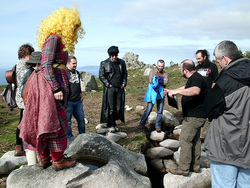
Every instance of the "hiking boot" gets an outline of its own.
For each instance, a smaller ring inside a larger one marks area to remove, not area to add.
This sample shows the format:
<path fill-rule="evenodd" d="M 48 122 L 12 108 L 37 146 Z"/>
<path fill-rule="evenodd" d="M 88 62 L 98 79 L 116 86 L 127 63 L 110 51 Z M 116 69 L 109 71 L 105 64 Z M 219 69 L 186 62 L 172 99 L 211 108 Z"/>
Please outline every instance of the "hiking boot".
<path fill-rule="evenodd" d="M 15 151 L 14 156 L 26 156 L 26 155 L 25 151 L 24 151 L 22 146 L 20 145 L 16 145 L 15 147 Z"/>
<path fill-rule="evenodd" d="M 156 130 L 159 134 L 161 132 L 161 128 L 156 128 Z"/>
<path fill-rule="evenodd" d="M 178 168 L 176 169 L 170 169 L 169 172 L 175 175 L 178 175 L 189 176 L 189 170 L 183 170 Z"/>
<path fill-rule="evenodd" d="M 41 160 L 39 162 L 39 167 L 45 169 L 52 165 L 51 158 L 50 156 L 45 156 L 47 157 L 41 158 Z"/>
<path fill-rule="evenodd" d="M 193 168 L 193 172 L 198 173 L 202 172 L 201 171 L 200 167 L 195 167 L 197 168 Z"/>
<path fill-rule="evenodd" d="M 63 155 L 59 160 L 55 161 L 52 162 L 52 168 L 56 171 L 57 171 L 68 168 L 75 166 L 76 162 L 76 160 L 70 157 L 67 157 L 67 155 Z"/>
<path fill-rule="evenodd" d="M 108 131 L 111 133 L 115 133 L 116 131 L 115 127 L 110 127 L 109 129 L 108 127 Z"/>

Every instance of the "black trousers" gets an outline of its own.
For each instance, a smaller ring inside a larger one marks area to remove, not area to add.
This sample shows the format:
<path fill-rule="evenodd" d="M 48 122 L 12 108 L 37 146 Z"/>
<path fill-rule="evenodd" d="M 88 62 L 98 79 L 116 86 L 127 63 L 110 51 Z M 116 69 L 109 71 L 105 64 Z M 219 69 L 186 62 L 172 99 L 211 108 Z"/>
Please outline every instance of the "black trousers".
<path fill-rule="evenodd" d="M 110 87 L 112 88 L 108 88 L 107 92 L 108 104 L 108 110 L 109 110 L 108 114 L 108 118 L 107 127 L 115 127 L 116 125 L 115 121 L 118 119 L 119 119 L 119 115 L 122 102 L 122 96 L 124 91 L 125 90 L 120 88 L 114 87 Z"/>
<path fill-rule="evenodd" d="M 22 145 L 23 144 L 23 140 L 19 137 L 20 131 L 18 127 L 17 126 L 16 133 L 16 145 Z M 22 120 L 23 114 L 24 109 L 20 109 L 20 116 L 19 125 L 21 121 Z"/>

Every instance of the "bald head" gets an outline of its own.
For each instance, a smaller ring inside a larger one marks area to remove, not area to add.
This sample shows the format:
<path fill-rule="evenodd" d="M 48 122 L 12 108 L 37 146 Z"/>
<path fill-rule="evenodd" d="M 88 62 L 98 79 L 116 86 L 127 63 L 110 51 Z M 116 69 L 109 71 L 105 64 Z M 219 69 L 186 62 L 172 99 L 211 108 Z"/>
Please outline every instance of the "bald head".
<path fill-rule="evenodd" d="M 194 70 L 195 70 L 195 65 L 193 61 L 189 59 L 187 59 L 181 62 L 181 64 L 182 68 L 185 69 L 189 70 L 190 72 Z"/>

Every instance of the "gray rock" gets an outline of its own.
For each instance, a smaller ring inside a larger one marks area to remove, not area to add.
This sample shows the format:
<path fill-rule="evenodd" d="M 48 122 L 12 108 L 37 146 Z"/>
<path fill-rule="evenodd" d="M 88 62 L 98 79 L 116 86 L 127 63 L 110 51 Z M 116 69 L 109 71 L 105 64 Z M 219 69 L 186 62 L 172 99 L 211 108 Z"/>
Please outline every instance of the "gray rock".
<path fill-rule="evenodd" d="M 177 119 L 168 111 L 167 110 L 163 110 L 162 122 L 163 126 L 171 127 L 175 127 L 175 126 L 179 125 L 179 123 Z M 152 111 L 148 117 L 148 124 L 153 125 L 155 125 L 157 116 L 157 113 L 153 111 Z"/>
<path fill-rule="evenodd" d="M 178 165 L 179 164 L 180 152 L 181 147 L 179 147 L 178 151 L 174 152 L 174 154 L 173 158 L 176 164 Z"/>
<path fill-rule="evenodd" d="M 149 74 L 152 69 L 153 68 L 146 68 L 143 75 L 145 76 L 149 76 Z"/>
<path fill-rule="evenodd" d="M 201 173 L 193 173 L 193 172 L 187 177 L 179 175 L 174 175 L 170 173 L 168 173 L 164 176 L 163 183 L 165 188 L 198 188 L 211 187 L 211 178 L 210 169 L 201 168 Z"/>
<path fill-rule="evenodd" d="M 124 107 L 126 111 L 129 111 L 133 109 L 133 107 L 128 106 L 130 105 L 125 105 Z"/>
<path fill-rule="evenodd" d="M 83 72 L 80 72 L 81 83 L 81 87 L 82 91 L 85 91 L 98 90 L 97 81 L 96 83 L 95 76 L 90 73 L 82 71 Z"/>
<path fill-rule="evenodd" d="M 155 131 L 152 131 L 150 135 L 150 140 L 157 141 L 163 141 L 163 140 L 165 137 L 165 133 L 163 131 L 159 132 Z"/>
<path fill-rule="evenodd" d="M 156 147 L 148 149 L 146 153 L 147 157 L 151 158 L 152 159 L 161 158 L 165 158 L 173 155 L 175 153 L 171 150 L 163 147 Z"/>
<path fill-rule="evenodd" d="M 11 173 L 11 172 L 19 166 L 25 164 L 27 164 L 27 160 L 25 156 L 21 156 L 15 157 L 14 155 L 14 151 L 10 151 L 6 153 L 0 158 L 0 174 L 2 175 Z"/>
<path fill-rule="evenodd" d="M 141 116 L 143 115 L 145 108 L 144 106 L 136 106 L 136 113 Z"/>
<path fill-rule="evenodd" d="M 167 160 L 166 158 L 164 161 L 163 159 L 164 168 L 166 172 L 169 172 L 170 169 L 176 169 L 177 167 L 177 166 L 173 159 L 169 159 Z"/>
<path fill-rule="evenodd" d="M 178 149 L 180 146 L 180 144 L 178 140 L 171 139 L 167 139 L 159 143 L 160 146 L 170 149 L 174 151 L 178 150 Z"/>
<path fill-rule="evenodd" d="M 104 134 L 103 135 L 107 133 L 108 132 L 108 128 L 99 128 L 101 129 L 97 129 L 96 132 L 96 133 L 100 134 Z"/>
<path fill-rule="evenodd" d="M 149 125 L 155 125 L 156 124 L 156 120 L 157 114 L 156 112 L 152 111 L 148 117 L 148 119 L 147 120 Z"/>
<path fill-rule="evenodd" d="M 144 110 L 146 108 L 143 106 L 136 106 L 136 110 Z"/>
<path fill-rule="evenodd" d="M 210 168 L 211 162 L 211 160 L 206 157 L 202 156 L 200 158 L 200 166 L 204 168 Z"/>
<path fill-rule="evenodd" d="M 163 162 L 163 160 L 158 158 L 156 159 L 154 159 L 150 161 L 150 163 L 157 172 L 161 173 L 165 173 L 166 172 Z"/>
<path fill-rule="evenodd" d="M 14 171 L 10 174 L 7 180 L 8 188 L 28 188 L 35 187 L 37 188 L 50 187 L 62 188 L 89 187 L 116 188 L 117 187 L 125 188 L 130 187 L 147 188 L 151 188 L 151 183 L 148 177 L 146 177 L 147 171 L 147 167 L 144 155 L 133 152 L 126 149 L 114 142 L 110 141 L 104 136 L 94 133 L 79 134 L 65 152 L 69 156 L 75 157 L 78 162 L 76 166 L 72 168 L 63 170 L 56 172 L 50 167 L 44 170 L 39 169 L 38 165 L 29 166 L 25 166 Z M 97 166 L 97 169 L 94 169 L 90 166 Z"/>
<path fill-rule="evenodd" d="M 96 129 L 106 128 L 108 127 L 104 124 L 98 124 L 96 127 Z"/>
<path fill-rule="evenodd" d="M 112 142 L 117 142 L 122 139 L 128 136 L 127 135 L 125 132 L 120 132 L 112 133 L 108 132 L 107 131 L 106 136 L 108 139 L 114 141 Z"/>
<path fill-rule="evenodd" d="M 138 69 L 144 67 L 145 65 L 144 63 L 138 60 L 139 59 L 139 55 L 137 54 L 132 53 L 134 52 L 127 52 L 123 57 L 123 59 L 125 62 L 128 70 L 133 69 Z"/>
<path fill-rule="evenodd" d="M 181 129 L 175 129 L 174 131 L 173 129 L 173 134 L 175 139 L 178 140 L 179 140 L 179 138 L 181 133 Z"/>
<path fill-rule="evenodd" d="M 177 166 L 173 160 L 171 159 L 164 159 L 166 160 L 160 159 L 152 159 L 154 160 L 150 161 L 150 163 L 154 168 L 157 172 L 162 173 L 170 172 L 169 171 L 169 169 L 173 169 L 177 168 Z"/>
<path fill-rule="evenodd" d="M 163 110 L 163 114 L 162 119 L 163 124 L 168 127 L 173 127 L 179 125 L 179 121 L 168 111 L 167 110 Z"/>

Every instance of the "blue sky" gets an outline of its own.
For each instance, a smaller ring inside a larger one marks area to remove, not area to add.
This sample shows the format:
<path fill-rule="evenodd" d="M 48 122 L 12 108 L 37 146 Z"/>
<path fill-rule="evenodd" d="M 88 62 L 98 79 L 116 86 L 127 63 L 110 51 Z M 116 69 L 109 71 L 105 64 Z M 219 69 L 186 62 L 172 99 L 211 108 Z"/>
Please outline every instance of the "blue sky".
<path fill-rule="evenodd" d="M 71 7 L 78 5 L 81 13 L 81 18 L 86 34 L 82 40 L 81 38 L 76 46 L 75 55 L 78 59 L 78 66 L 93 65 L 99 66 L 100 62 L 108 57 L 107 50 L 110 46 L 115 45 L 119 46 L 120 52 L 119 56 L 121 59 L 126 52 L 133 52 L 139 55 L 139 60 L 147 64 L 151 64 L 156 63 L 158 59 L 164 59 L 167 65 L 171 61 L 177 63 L 187 58 L 195 60 L 195 52 L 199 49 L 207 49 L 211 55 L 211 59 L 215 59 L 212 55 L 214 47 L 222 40 L 233 40 L 243 52 L 250 49 L 250 0 L 191 0 L 187 1 L 183 0 L 89 0 L 38 0 L 34 1 L 30 0 L 14 0 L 8 1 L 4 0 L 0 0 L 1 4 L 0 19 L 0 42 L 1 68 L 11 69 L 17 60 L 17 52 L 19 47 L 23 44 L 28 42 L 32 44 L 35 49 L 38 50 L 36 42 L 36 32 L 42 19 L 48 16 L 52 11 L 64 7 Z"/>

